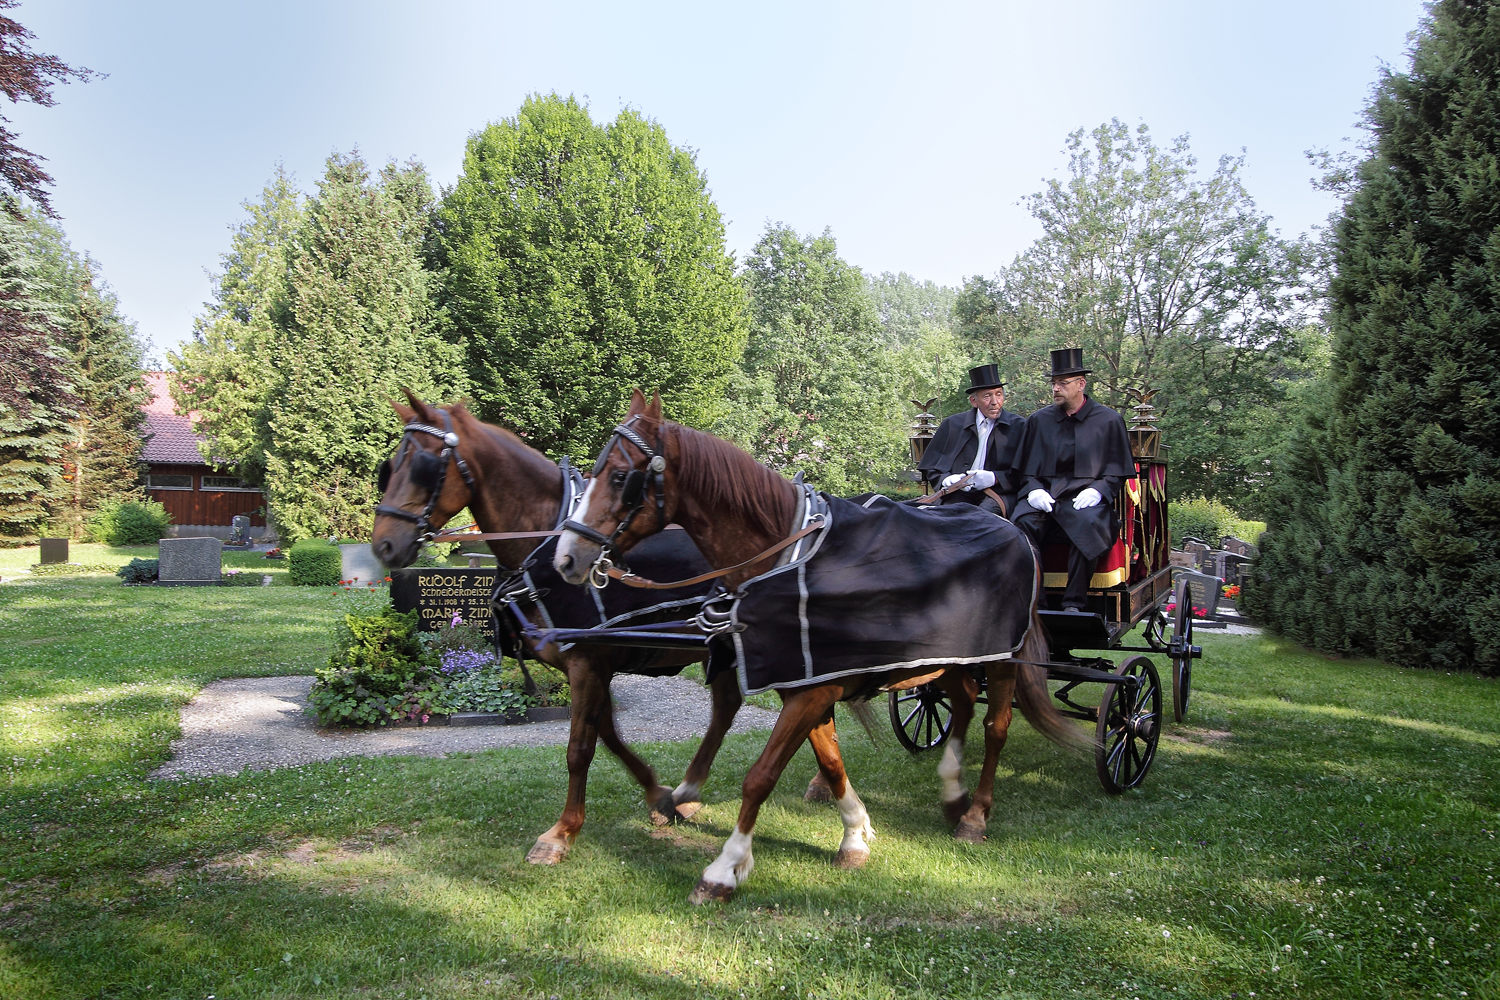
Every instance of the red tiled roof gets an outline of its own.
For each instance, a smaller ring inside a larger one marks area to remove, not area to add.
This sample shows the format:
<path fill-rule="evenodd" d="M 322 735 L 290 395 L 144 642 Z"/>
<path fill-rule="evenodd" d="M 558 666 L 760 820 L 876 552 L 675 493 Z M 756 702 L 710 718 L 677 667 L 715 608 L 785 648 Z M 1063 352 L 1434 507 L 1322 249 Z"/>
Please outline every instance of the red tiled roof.
<path fill-rule="evenodd" d="M 197 448 L 197 443 L 204 438 L 194 432 L 193 425 L 197 417 L 196 412 L 185 415 L 177 414 L 165 372 L 146 372 L 146 382 L 153 394 L 152 400 L 146 404 L 144 432 L 149 435 L 143 450 L 143 461 L 150 463 L 165 463 L 207 465 Z"/>

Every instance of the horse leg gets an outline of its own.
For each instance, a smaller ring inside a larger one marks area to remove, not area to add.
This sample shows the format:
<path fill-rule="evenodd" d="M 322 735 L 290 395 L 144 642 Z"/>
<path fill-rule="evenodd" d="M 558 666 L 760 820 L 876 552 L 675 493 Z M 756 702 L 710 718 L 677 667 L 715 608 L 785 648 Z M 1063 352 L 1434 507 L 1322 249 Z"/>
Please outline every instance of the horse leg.
<path fill-rule="evenodd" d="M 672 817 L 686 819 L 696 814 L 702 806 L 700 795 L 702 785 L 707 778 L 716 755 L 743 702 L 737 676 L 733 670 L 721 670 L 711 685 L 712 709 L 710 724 L 684 776 L 684 780 L 671 794 L 673 808 Z"/>
<path fill-rule="evenodd" d="M 955 838 L 972 843 L 984 841 L 987 822 L 993 803 L 994 781 L 999 755 L 1005 743 L 1011 718 L 1015 684 L 1015 665 L 1005 660 L 987 666 L 987 687 L 988 709 L 985 721 L 985 759 L 971 806 L 962 816 L 954 833 Z"/>
<path fill-rule="evenodd" d="M 539 837 L 527 856 L 528 863 L 548 865 L 556 864 L 565 857 L 584 822 L 586 783 L 598 736 L 598 718 L 602 708 L 609 708 L 607 679 L 590 669 L 587 664 L 573 661 L 568 672 L 572 704 L 570 714 L 571 725 L 567 756 L 569 784 L 565 808 L 557 823 Z"/>
<path fill-rule="evenodd" d="M 848 780 L 839 750 L 831 705 L 822 720 L 812 730 L 808 738 L 818 763 L 820 775 L 824 777 L 833 799 L 837 804 L 844 824 L 844 836 L 835 859 L 836 867 L 847 869 L 862 868 L 868 860 L 870 852 L 868 844 L 876 837 L 864 805 Z"/>
<path fill-rule="evenodd" d="M 711 901 L 728 901 L 736 887 L 749 877 L 753 868 L 752 842 L 754 826 L 760 807 L 772 791 L 789 760 L 844 692 L 841 685 L 822 685 L 782 694 L 783 706 L 765 749 L 745 777 L 742 788 L 742 803 L 735 829 L 716 860 L 709 865 L 690 895 L 689 901 L 696 905 Z"/>
<path fill-rule="evenodd" d="M 808 802 L 827 802 L 832 801 L 834 797 L 828 781 L 821 770 L 817 770 L 814 774 L 808 785 L 804 795 L 804 800 Z"/>
<path fill-rule="evenodd" d="M 935 682 L 947 696 L 952 707 L 952 716 L 950 733 L 937 769 L 941 785 L 940 795 L 945 816 L 949 824 L 957 824 L 972 805 L 970 796 L 962 781 L 963 751 L 978 695 L 978 682 L 965 667 L 952 667 Z"/>
<path fill-rule="evenodd" d="M 676 817 L 671 789 L 660 784 L 654 769 L 635 753 L 619 736 L 614 724 L 614 707 L 609 695 L 607 681 L 604 685 L 604 695 L 598 722 L 599 735 L 609 750 L 616 756 L 643 788 L 645 799 L 653 824 L 664 825 L 673 821 Z"/>

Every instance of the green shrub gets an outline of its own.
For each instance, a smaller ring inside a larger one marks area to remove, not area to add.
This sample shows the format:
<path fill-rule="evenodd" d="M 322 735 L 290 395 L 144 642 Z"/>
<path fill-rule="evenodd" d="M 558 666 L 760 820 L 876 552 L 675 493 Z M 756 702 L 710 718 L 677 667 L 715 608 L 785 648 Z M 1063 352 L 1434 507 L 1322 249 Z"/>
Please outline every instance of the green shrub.
<path fill-rule="evenodd" d="M 112 573 L 116 571 L 111 566 L 102 564 L 62 563 L 60 564 L 33 564 L 30 568 L 31 575 L 44 576 L 77 575 L 99 573 Z"/>
<path fill-rule="evenodd" d="M 290 582 L 295 585 L 330 586 L 339 583 L 342 573 L 342 556 L 338 548 L 320 540 L 308 539 L 297 543 L 291 548 L 288 561 Z"/>
<path fill-rule="evenodd" d="M 121 577 L 124 583 L 145 583 L 157 581 L 160 560 L 133 558 L 130 563 L 116 571 L 116 575 Z"/>
<path fill-rule="evenodd" d="M 1172 546 L 1181 547 L 1184 537 L 1196 537 L 1216 547 L 1224 535 L 1231 535 L 1254 544 L 1265 529 L 1265 522 L 1244 520 L 1234 511 L 1222 502 L 1198 496 L 1169 502 L 1169 521 Z"/>
<path fill-rule="evenodd" d="M 432 703 L 440 697 L 442 684 L 435 678 L 437 661 L 416 638 L 418 619 L 416 611 L 402 613 L 389 608 L 370 615 L 346 614 L 336 636 L 336 648 L 326 666 L 318 669 L 309 699 L 320 724 L 383 724 L 394 719 L 423 717 L 433 711 Z"/>
<path fill-rule="evenodd" d="M 169 533 L 171 523 L 170 516 L 161 503 L 156 501 L 131 501 L 123 503 L 107 503 L 85 521 L 85 536 L 87 540 L 101 542 L 113 546 L 144 545 L 155 544 Z"/>

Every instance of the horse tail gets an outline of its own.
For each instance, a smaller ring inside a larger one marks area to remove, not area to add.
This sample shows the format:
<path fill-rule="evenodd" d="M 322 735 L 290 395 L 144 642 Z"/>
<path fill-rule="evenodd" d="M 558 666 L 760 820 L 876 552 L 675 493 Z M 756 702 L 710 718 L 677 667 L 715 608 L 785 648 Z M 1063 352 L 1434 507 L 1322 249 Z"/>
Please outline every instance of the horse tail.
<path fill-rule="evenodd" d="M 1056 708 L 1047 685 L 1047 669 L 1040 665 L 1050 659 L 1049 643 L 1034 600 L 1031 612 L 1031 621 L 1025 638 L 1015 655 L 1017 671 L 1015 689 L 1016 701 L 1023 715 L 1033 728 L 1058 745 L 1072 749 L 1093 750 L 1096 742 L 1080 727 Z M 1040 599 L 1041 590 L 1039 577 L 1035 592 Z M 1038 560 L 1036 572 L 1040 578 L 1041 568 Z"/>

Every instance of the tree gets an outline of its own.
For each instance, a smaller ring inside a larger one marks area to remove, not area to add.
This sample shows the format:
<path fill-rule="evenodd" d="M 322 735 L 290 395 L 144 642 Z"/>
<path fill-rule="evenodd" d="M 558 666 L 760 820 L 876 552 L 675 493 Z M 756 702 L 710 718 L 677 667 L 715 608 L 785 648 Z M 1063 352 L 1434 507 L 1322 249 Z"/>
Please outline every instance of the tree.
<path fill-rule="evenodd" d="M 1329 377 L 1309 401 L 1275 473 L 1260 563 L 1245 596 L 1253 613 L 1297 640 L 1334 652 L 1366 652 L 1401 663 L 1500 671 L 1500 419 L 1494 401 L 1500 389 L 1500 289 L 1494 276 L 1500 268 L 1500 190 L 1489 181 L 1500 132 L 1500 7 L 1475 0 L 1441 0 L 1431 6 L 1413 45 L 1409 72 L 1384 72 L 1364 116 L 1372 141 L 1333 234 L 1332 353 Z"/>
<path fill-rule="evenodd" d="M 36 297 L 52 305 L 57 318 L 55 341 L 70 360 L 70 377 L 78 399 L 62 463 L 65 495 L 51 504 L 53 530 L 81 538 L 85 518 L 110 502 L 147 499 L 139 482 L 144 404 L 150 399 L 143 372 L 144 349 L 131 322 L 121 315 L 115 294 L 97 277 L 97 264 L 73 250 L 60 227 L 34 209 L 25 213 L 25 235 L 33 260 Z"/>
<path fill-rule="evenodd" d="M 1128 405 L 1127 388 L 1157 387 L 1164 438 L 1172 447 L 1174 491 L 1208 494 L 1242 507 L 1265 473 L 1251 459 L 1266 445 L 1253 432 L 1274 416 L 1288 385 L 1306 376 L 1305 246 L 1278 238 L 1239 181 L 1243 158 L 1222 157 L 1210 178 L 1198 180 L 1186 136 L 1158 148 L 1144 124 L 1133 130 L 1118 121 L 1069 135 L 1070 173 L 1025 200 L 1044 234 L 994 281 L 968 282 L 955 308 L 963 326 L 1027 384 L 1018 388 L 1042 402 L 1047 349 L 1081 345 L 1094 370 L 1091 392 L 1108 405 Z"/>
<path fill-rule="evenodd" d="M 691 152 L 671 145 L 662 127 L 627 109 L 606 125 L 595 124 L 577 101 L 553 96 L 528 98 L 515 117 L 494 124 L 469 139 L 462 174 L 441 204 L 433 262 L 443 277 L 445 313 L 466 348 L 468 371 L 480 417 L 510 426 L 552 456 L 594 454 L 625 409 L 632 387 L 661 390 L 670 416 L 688 425 L 707 426 L 722 409 L 723 390 L 744 342 L 744 296 L 724 244 L 724 225 Z"/>
<path fill-rule="evenodd" d="M 69 423 L 77 417 L 79 405 L 69 355 L 59 343 L 56 312 L 37 296 L 36 264 L 21 221 L 8 213 L 0 213 L 0 544 L 18 544 L 35 539 L 50 519 L 53 507 L 66 497 L 62 460 L 70 440 Z"/>
<path fill-rule="evenodd" d="M 840 494 L 870 488 L 905 464 L 904 395 L 911 372 L 885 343 L 881 323 L 861 272 L 838 257 L 836 242 L 830 233 L 804 237 L 785 225 L 770 225 L 745 261 L 743 276 L 750 296 L 750 334 L 741 365 L 727 393 L 732 409 L 715 428 L 782 473 L 801 471 L 818 487 Z"/>
<path fill-rule="evenodd" d="M 463 392 L 461 352 L 435 332 L 430 275 L 421 266 L 432 206 L 432 192 L 420 164 L 386 165 L 374 179 L 358 154 L 331 156 L 317 194 L 299 211 L 289 181 L 279 174 L 236 237 L 219 282 L 217 300 L 198 323 L 198 336 L 177 358 L 179 407 L 203 411 L 204 458 L 234 467 L 243 477 L 258 472 L 279 526 L 291 538 L 325 534 L 368 535 L 376 496 L 375 469 L 401 436 L 401 423 L 388 404 L 406 386 L 429 398 L 448 399 Z"/>
<path fill-rule="evenodd" d="M 880 276 L 868 279 L 867 288 L 873 300 L 888 342 L 897 346 L 907 344 L 921 337 L 928 329 L 949 330 L 953 328 L 952 312 L 959 292 L 955 289 L 928 281 L 921 281 L 904 272 L 897 274 L 884 272 Z"/>
<path fill-rule="evenodd" d="M 44 107 L 51 107 L 56 103 L 51 91 L 55 85 L 73 80 L 85 81 L 100 74 L 88 69 L 69 67 L 57 57 L 33 52 L 27 43 L 34 37 L 33 33 L 11 18 L 0 17 L 0 90 L 12 104 L 28 101 Z M 40 166 L 43 158 L 17 145 L 18 135 L 8 128 L 9 119 L 0 114 L 0 194 L 13 214 L 19 212 L 23 199 L 31 199 L 50 217 L 52 212 L 46 188 L 54 181 Z M 0 10 L 13 9 L 19 5 L 19 0 L 0 0 Z"/>

